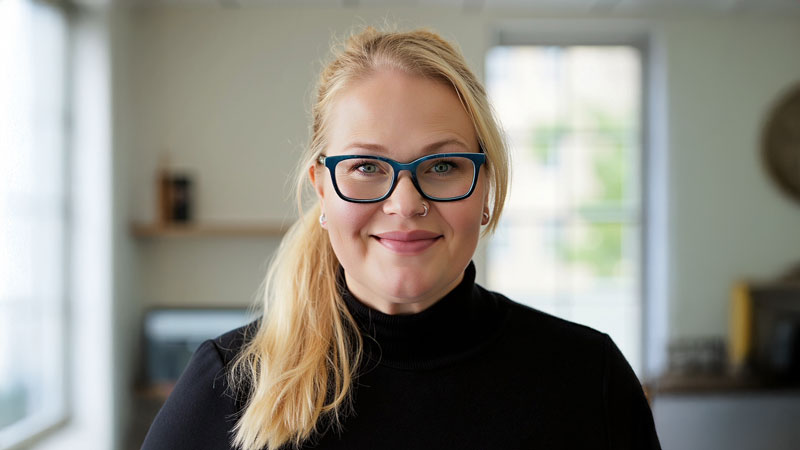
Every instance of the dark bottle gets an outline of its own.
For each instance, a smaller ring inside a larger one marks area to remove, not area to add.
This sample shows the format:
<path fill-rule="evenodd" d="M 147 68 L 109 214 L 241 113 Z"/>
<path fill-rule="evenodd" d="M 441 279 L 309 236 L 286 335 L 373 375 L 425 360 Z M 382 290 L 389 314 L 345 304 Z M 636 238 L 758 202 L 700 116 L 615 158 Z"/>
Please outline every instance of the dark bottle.
<path fill-rule="evenodd" d="M 174 222 L 186 223 L 192 221 L 192 200 L 191 196 L 192 186 L 192 179 L 187 175 L 174 175 L 172 178 L 172 187 L 171 191 L 172 203 L 172 212 L 171 217 Z"/>

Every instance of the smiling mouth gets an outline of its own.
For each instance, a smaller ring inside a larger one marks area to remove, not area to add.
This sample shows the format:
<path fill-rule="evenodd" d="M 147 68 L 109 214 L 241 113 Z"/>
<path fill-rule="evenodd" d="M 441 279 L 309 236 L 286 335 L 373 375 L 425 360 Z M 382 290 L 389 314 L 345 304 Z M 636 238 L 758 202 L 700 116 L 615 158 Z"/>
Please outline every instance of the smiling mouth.
<path fill-rule="evenodd" d="M 395 253 L 405 255 L 409 255 L 420 254 L 435 244 L 435 243 L 444 236 L 430 232 L 419 231 L 415 232 L 391 232 L 370 236 L 377 240 L 382 246 Z"/>

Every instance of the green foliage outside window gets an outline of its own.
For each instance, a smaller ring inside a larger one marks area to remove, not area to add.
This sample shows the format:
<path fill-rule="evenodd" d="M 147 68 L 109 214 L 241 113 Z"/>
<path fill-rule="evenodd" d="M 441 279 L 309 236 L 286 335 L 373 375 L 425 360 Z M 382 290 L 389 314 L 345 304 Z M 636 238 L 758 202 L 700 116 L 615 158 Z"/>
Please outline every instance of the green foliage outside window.
<path fill-rule="evenodd" d="M 594 111 L 591 116 L 593 121 L 588 131 L 603 146 L 592 153 L 592 171 L 598 186 L 594 198 L 584 199 L 577 207 L 577 213 L 583 223 L 588 223 L 586 231 L 577 241 L 570 239 L 569 233 L 561 233 L 556 244 L 557 253 L 562 261 L 587 267 L 598 277 L 609 277 L 620 274 L 622 269 L 625 228 L 624 224 L 618 222 L 600 221 L 596 218 L 598 213 L 610 208 L 622 209 L 625 196 L 625 187 L 629 185 L 630 169 L 629 164 L 626 160 L 627 138 L 631 133 L 625 126 L 625 122 L 598 111 Z M 570 132 L 564 124 L 536 128 L 533 150 L 541 162 L 553 160 L 558 149 L 557 142 Z"/>

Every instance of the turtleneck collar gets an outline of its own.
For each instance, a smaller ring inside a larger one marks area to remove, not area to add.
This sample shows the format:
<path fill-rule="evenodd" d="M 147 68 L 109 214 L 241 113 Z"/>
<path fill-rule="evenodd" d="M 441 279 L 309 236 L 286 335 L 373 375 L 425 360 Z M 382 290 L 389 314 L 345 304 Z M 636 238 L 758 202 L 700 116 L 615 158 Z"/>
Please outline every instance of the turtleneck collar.
<path fill-rule="evenodd" d="M 356 321 L 363 336 L 366 355 L 372 362 L 403 369 L 423 369 L 443 366 L 467 357 L 483 348 L 500 331 L 504 313 L 494 296 L 475 284 L 475 266 L 471 261 L 459 285 L 430 307 L 416 314 L 402 315 L 389 315 L 373 309 L 355 298 L 346 286 L 342 272 L 343 297 L 349 311 Z"/>

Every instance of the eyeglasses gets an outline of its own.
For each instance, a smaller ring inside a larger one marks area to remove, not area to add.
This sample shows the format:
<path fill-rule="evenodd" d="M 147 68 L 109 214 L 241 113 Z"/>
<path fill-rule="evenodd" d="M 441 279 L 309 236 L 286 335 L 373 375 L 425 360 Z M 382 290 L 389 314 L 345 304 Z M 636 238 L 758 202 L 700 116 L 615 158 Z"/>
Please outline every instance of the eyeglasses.
<path fill-rule="evenodd" d="M 340 198 L 349 202 L 364 203 L 378 202 L 386 199 L 391 195 L 396 186 L 399 173 L 404 170 L 410 171 L 412 183 L 425 199 L 442 202 L 459 200 L 469 197 L 474 190 L 479 173 L 480 166 L 486 162 L 485 153 L 439 153 L 425 156 L 406 164 L 384 157 L 359 155 L 319 156 L 318 162 L 326 166 L 329 170 L 334 188 Z"/>

